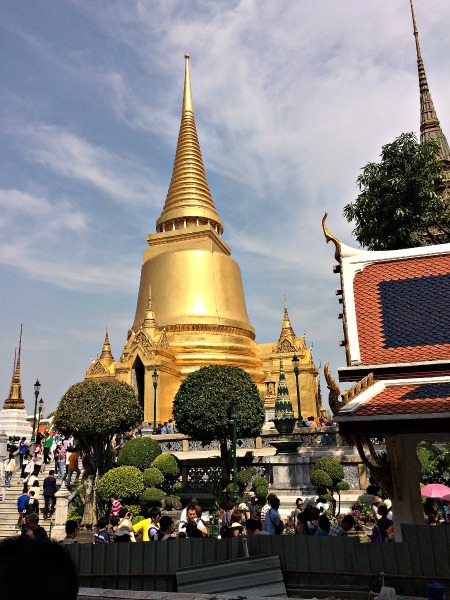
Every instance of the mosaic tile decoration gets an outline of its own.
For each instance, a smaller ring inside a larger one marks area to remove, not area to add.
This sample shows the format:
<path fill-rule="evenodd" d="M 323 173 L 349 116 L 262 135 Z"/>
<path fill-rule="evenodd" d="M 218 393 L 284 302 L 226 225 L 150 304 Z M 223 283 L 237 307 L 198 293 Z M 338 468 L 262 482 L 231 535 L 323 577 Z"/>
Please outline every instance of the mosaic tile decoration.
<path fill-rule="evenodd" d="M 355 276 L 354 283 L 355 304 L 361 360 L 363 364 L 378 364 L 450 359 L 450 256 L 429 256 L 371 264 Z"/>
<path fill-rule="evenodd" d="M 359 407 L 352 414 L 352 416 L 372 416 L 391 415 L 441 413 L 450 411 L 450 382 L 436 382 L 438 383 L 415 384 L 411 384 L 399 386 L 391 386 L 386 388 L 382 392 Z"/>

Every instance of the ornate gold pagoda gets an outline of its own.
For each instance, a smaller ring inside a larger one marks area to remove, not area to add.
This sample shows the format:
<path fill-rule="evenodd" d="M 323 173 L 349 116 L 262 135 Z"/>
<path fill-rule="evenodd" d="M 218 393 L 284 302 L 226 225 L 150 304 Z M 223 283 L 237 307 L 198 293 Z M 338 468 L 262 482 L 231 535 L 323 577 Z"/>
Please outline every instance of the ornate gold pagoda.
<path fill-rule="evenodd" d="M 296 338 L 287 314 L 286 303 L 281 335 L 278 343 L 260 344 L 255 343 L 255 331 L 249 322 L 239 266 L 231 257 L 231 250 L 222 238 L 223 223 L 216 209 L 206 178 L 195 122 L 190 78 L 189 55 L 185 55 L 185 76 L 181 120 L 172 176 L 164 206 L 156 224 L 156 232 L 147 236 L 148 247 L 144 252 L 136 314 L 119 362 L 113 361 L 107 332 L 101 355 L 90 365 L 85 378 L 116 376 L 134 387 L 143 408 L 144 422 L 161 422 L 171 417 L 173 398 L 182 380 L 191 372 L 205 365 L 218 364 L 237 366 L 247 371 L 258 386 L 265 406 L 273 409 L 276 397 L 268 383 L 268 376 L 278 378 L 280 355 L 291 365 L 292 356 L 297 352 L 301 361 L 300 378 L 303 404 L 309 413 L 317 416 L 317 371 L 312 361 L 311 350 L 306 349 L 304 338 Z M 153 409 L 155 389 L 152 378 L 155 368 L 159 376 L 156 392 L 156 416 Z M 293 369 L 286 368 L 286 376 L 294 393 Z M 307 399 L 312 392 L 314 399 Z"/>

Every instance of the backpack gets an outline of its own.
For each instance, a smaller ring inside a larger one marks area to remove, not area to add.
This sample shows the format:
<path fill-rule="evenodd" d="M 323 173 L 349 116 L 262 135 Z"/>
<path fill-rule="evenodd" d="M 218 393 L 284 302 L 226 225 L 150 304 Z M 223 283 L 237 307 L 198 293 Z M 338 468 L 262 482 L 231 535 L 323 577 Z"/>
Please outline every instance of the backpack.
<path fill-rule="evenodd" d="M 150 539 L 150 541 L 154 541 L 158 539 L 159 530 L 158 526 L 157 528 L 154 524 L 151 524 L 148 530 L 148 534 Z M 152 532 L 153 534 L 154 537 L 152 537 Z M 155 533 L 156 531 L 156 535 Z"/>

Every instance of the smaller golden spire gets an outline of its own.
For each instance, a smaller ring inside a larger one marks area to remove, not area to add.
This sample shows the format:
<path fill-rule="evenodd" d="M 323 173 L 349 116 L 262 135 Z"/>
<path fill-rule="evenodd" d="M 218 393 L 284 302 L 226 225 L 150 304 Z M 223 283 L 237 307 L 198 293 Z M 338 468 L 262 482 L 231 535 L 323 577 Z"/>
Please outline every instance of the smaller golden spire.
<path fill-rule="evenodd" d="M 21 377 L 20 370 L 21 347 L 23 326 L 21 323 L 18 353 L 15 349 L 14 366 L 12 380 L 10 387 L 9 397 L 5 400 L 3 408 L 6 409 L 25 409 L 25 404 L 22 395 Z"/>
<path fill-rule="evenodd" d="M 292 327 L 288 313 L 286 300 L 286 296 L 284 296 L 284 314 L 281 332 L 279 338 L 279 342 L 286 338 L 290 340 L 291 342 L 295 342 L 296 338 L 294 331 Z"/>
<path fill-rule="evenodd" d="M 113 361 L 114 363 L 114 358 L 111 351 L 111 348 L 109 340 L 109 328 L 108 323 L 106 327 L 105 339 L 102 347 L 102 351 L 100 357 L 99 357 L 102 361 L 103 363 L 108 365 L 109 366 Z"/>
<path fill-rule="evenodd" d="M 156 329 L 157 325 L 154 311 L 152 307 L 152 302 L 151 283 L 149 286 L 149 292 L 147 308 L 145 314 L 144 320 L 141 327 L 143 329 L 151 328 Z"/>
<path fill-rule="evenodd" d="M 186 53 L 185 56 L 185 74 L 184 89 L 182 109 L 182 116 L 185 116 L 188 112 L 194 115 L 194 110 L 192 97 L 192 93 L 190 79 L 190 72 L 189 63 L 190 55 Z"/>

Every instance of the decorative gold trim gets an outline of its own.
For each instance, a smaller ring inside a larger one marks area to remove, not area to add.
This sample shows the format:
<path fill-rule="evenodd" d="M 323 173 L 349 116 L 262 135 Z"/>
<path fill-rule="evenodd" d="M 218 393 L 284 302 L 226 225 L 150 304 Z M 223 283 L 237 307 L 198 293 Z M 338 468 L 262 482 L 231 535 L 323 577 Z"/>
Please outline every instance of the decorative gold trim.
<path fill-rule="evenodd" d="M 339 240 L 330 233 L 326 225 L 326 221 L 328 214 L 326 211 L 322 220 L 322 227 L 325 238 L 327 243 L 332 241 L 335 246 L 335 254 L 334 256 L 337 262 L 340 262 L 341 254 L 341 244 Z"/>
<path fill-rule="evenodd" d="M 362 392 L 364 391 L 374 383 L 374 374 L 370 373 L 361 380 L 354 386 L 348 390 L 344 391 L 342 394 L 342 398 L 343 402 L 341 407 L 345 405 L 352 400 Z"/>
<path fill-rule="evenodd" d="M 167 332 L 176 333 L 198 331 L 204 331 L 212 333 L 226 333 L 234 335 L 239 335 L 255 340 L 255 334 L 247 330 L 241 328 L 221 325 L 205 324 L 185 324 L 183 325 L 167 325 L 165 328 Z"/>
<path fill-rule="evenodd" d="M 331 374 L 329 367 L 329 361 L 324 366 L 324 374 L 329 392 L 329 405 L 333 415 L 336 415 L 344 404 L 339 402 L 340 393 L 340 389 L 338 385 Z"/>

